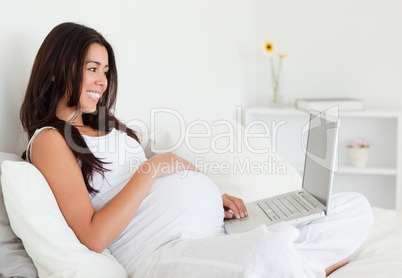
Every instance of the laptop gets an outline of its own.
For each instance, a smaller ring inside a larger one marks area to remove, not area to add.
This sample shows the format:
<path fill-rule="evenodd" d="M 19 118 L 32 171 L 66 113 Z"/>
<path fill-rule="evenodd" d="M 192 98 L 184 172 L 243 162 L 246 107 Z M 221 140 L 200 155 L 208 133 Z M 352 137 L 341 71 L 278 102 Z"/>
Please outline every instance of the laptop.
<path fill-rule="evenodd" d="M 336 165 L 338 140 L 339 118 L 328 115 L 323 112 L 319 112 L 311 111 L 307 133 L 307 141 L 305 151 L 305 160 L 302 187 L 301 190 L 294 191 L 268 198 L 246 204 L 248 216 L 240 219 L 229 219 L 225 220 L 225 229 L 227 234 L 244 232 L 252 229 L 262 224 L 270 225 L 285 221 L 295 224 L 323 217 L 329 213 L 330 197 L 332 189 L 333 177 Z"/>

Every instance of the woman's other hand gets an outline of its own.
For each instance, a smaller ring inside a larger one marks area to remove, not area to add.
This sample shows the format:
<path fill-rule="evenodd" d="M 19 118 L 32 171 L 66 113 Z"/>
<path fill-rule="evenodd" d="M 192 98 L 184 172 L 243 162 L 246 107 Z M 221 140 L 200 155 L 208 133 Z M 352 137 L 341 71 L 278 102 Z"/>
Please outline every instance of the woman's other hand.
<path fill-rule="evenodd" d="M 185 170 L 195 171 L 200 172 L 193 164 L 186 160 L 173 153 L 168 153 L 157 155 L 144 162 L 138 169 L 139 172 L 145 174 L 151 174 L 152 179 L 156 179 Z"/>
<path fill-rule="evenodd" d="M 225 219 L 237 218 L 241 218 L 247 216 L 248 216 L 247 209 L 242 199 L 241 199 L 225 194 L 222 195 L 223 204 L 225 212 Z"/>

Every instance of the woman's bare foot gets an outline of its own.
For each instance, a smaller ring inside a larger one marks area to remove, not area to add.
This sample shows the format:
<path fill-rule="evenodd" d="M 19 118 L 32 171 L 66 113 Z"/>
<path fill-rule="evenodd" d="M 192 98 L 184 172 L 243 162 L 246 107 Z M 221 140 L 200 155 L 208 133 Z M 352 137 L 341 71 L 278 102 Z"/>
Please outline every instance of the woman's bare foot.
<path fill-rule="evenodd" d="M 330 266 L 325 270 L 326 274 L 326 276 L 328 276 L 334 271 L 344 266 L 349 263 L 349 261 L 345 259 L 343 260 L 342 260 Z"/>

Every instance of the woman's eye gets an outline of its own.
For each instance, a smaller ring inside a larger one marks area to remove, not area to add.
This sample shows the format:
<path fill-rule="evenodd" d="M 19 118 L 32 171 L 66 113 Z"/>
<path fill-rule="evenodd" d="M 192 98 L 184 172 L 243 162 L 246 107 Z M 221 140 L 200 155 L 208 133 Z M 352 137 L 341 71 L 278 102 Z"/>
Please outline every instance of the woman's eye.
<path fill-rule="evenodd" d="M 103 75 L 107 76 L 108 75 L 108 71 L 104 71 L 106 72 L 103 72 Z"/>
<path fill-rule="evenodd" d="M 94 72 L 96 72 L 96 68 L 90 68 L 87 70 Z"/>

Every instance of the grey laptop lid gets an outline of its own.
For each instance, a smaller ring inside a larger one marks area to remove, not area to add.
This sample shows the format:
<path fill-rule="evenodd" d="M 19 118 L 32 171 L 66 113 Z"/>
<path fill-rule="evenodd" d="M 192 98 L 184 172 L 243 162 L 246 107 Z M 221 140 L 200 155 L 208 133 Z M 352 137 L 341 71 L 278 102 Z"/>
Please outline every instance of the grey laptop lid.
<path fill-rule="evenodd" d="M 332 188 L 333 176 L 335 170 L 336 172 L 337 160 L 338 133 L 339 119 L 329 115 L 326 115 L 325 112 L 315 112 L 311 111 L 310 117 L 307 142 L 305 152 L 306 152 L 302 188 L 316 198 L 322 205 L 326 207 L 325 212 L 328 213 L 329 202 Z"/>
<path fill-rule="evenodd" d="M 333 175 L 335 170 L 337 153 L 339 119 L 320 113 L 311 113 L 309 123 L 305 129 L 305 137 L 307 137 L 307 143 L 301 145 L 306 146 L 305 151 L 305 164 L 302 190 L 294 191 L 248 203 L 246 205 L 249 213 L 249 217 L 242 219 L 225 219 L 225 229 L 227 234 L 243 232 L 250 230 L 262 224 L 267 225 L 271 225 L 282 221 L 286 221 L 295 223 L 305 221 L 311 221 L 324 216 L 329 213 L 329 198 L 332 189 Z"/>

